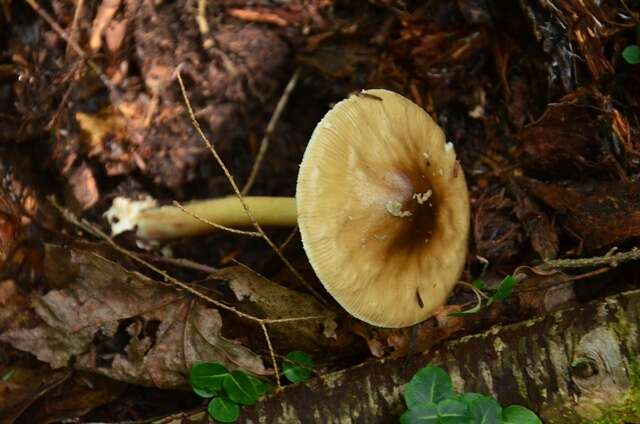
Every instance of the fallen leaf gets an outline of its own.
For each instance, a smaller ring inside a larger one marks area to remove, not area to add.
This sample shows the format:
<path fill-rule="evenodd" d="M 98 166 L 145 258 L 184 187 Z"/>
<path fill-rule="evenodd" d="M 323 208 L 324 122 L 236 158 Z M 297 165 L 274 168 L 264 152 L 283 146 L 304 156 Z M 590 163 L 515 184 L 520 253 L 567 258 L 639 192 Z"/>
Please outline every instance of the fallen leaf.
<path fill-rule="evenodd" d="M 30 305 L 29 298 L 19 287 L 14 280 L 8 279 L 0 282 L 0 331 L 4 331 L 10 328 L 16 328 L 17 325 L 24 325 L 32 319 L 33 315 L 30 311 L 29 307 Z"/>
<path fill-rule="evenodd" d="M 16 420 L 32 403 L 36 401 L 42 392 L 60 383 L 68 377 L 68 373 L 64 371 L 51 371 L 49 367 L 43 364 L 37 365 L 30 363 L 15 363 L 9 366 L 0 366 L 0 422 L 5 423 L 10 423 Z"/>
<path fill-rule="evenodd" d="M 45 424 L 70 420 L 84 415 L 98 407 L 114 400 L 122 394 L 127 386 L 126 384 L 94 374 L 78 373 L 67 379 L 54 390 L 50 390 L 34 402 L 21 416 L 21 421 Z"/>
<path fill-rule="evenodd" d="M 596 180 L 565 186 L 558 184 L 544 183 L 540 181 L 528 178 L 520 177 L 517 182 L 534 196 L 556 211 L 562 218 L 561 222 L 579 238 L 585 250 L 590 251 L 600 248 L 621 243 L 632 238 L 640 236 L 640 188 L 636 182 L 627 183 L 619 181 L 613 182 Z"/>
<path fill-rule="evenodd" d="M 280 348 L 292 348 L 311 351 L 331 346 L 337 344 L 336 325 L 334 315 L 310 295 L 286 288 L 266 278 L 243 266 L 235 266 L 221 269 L 211 276 L 215 278 L 226 280 L 230 288 L 240 303 L 237 307 L 244 312 L 258 317 L 274 319 L 300 317 L 320 316 L 320 319 L 304 320 L 269 325 L 270 332 Z"/>
<path fill-rule="evenodd" d="M 236 342 L 221 336 L 222 320 L 217 310 L 167 286 L 135 272 L 128 271 L 119 265 L 96 254 L 72 248 L 53 245 L 46 245 L 45 274 L 55 280 L 54 285 L 60 287 L 60 279 L 68 281 L 65 288 L 53 290 L 34 299 L 34 309 L 43 322 L 33 328 L 12 329 L 0 335 L 0 339 L 18 349 L 33 353 L 39 359 L 58 369 L 74 363 L 74 368 L 98 373 L 121 381 L 162 388 L 178 388 L 186 385 L 191 365 L 198 361 L 219 362 L 232 369 L 240 368 L 255 374 L 267 374 L 260 356 Z"/>

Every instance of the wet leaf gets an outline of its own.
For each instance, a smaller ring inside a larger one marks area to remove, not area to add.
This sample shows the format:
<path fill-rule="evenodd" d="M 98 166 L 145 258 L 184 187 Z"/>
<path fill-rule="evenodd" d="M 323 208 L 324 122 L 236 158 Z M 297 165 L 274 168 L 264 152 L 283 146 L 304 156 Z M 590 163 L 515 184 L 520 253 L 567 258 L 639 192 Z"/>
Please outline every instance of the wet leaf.
<path fill-rule="evenodd" d="M 262 380 L 252 376 L 249 376 L 250 379 L 258 396 L 260 397 L 268 393 L 272 390 L 272 386 L 268 383 Z"/>
<path fill-rule="evenodd" d="M 192 387 L 197 394 L 203 397 L 211 397 L 218 391 L 222 389 L 223 382 L 226 376 L 229 375 L 229 371 L 222 365 L 217 363 L 197 363 L 192 366 L 190 376 L 190 382 Z"/>
<path fill-rule="evenodd" d="M 438 415 L 438 409 L 436 403 L 425 403 L 416 405 L 404 413 L 403 414 L 400 419 L 401 424 L 439 424 Z"/>
<path fill-rule="evenodd" d="M 438 403 L 438 408 L 439 424 L 472 424 L 472 418 L 468 408 L 467 404 L 461 401 L 453 399 L 446 399 Z"/>
<path fill-rule="evenodd" d="M 406 386 L 404 396 L 407 405 L 410 409 L 417 405 L 433 402 L 437 403 L 454 395 L 451 379 L 445 370 L 436 366 L 430 365 L 417 372 Z"/>
<path fill-rule="evenodd" d="M 191 365 L 197 362 L 218 362 L 230 368 L 242 368 L 256 374 L 264 374 L 266 371 L 260 357 L 248 349 L 221 336 L 222 320 L 217 310 L 187 297 L 183 294 L 135 272 L 130 272 L 99 255 L 77 249 L 47 245 L 45 271 L 58 289 L 34 299 L 34 308 L 42 323 L 34 328 L 12 329 L 0 335 L 0 339 L 21 350 L 29 351 L 54 368 L 66 367 L 73 360 L 76 368 L 100 373 L 115 379 L 143 385 L 170 388 L 185 386 Z"/>
<path fill-rule="evenodd" d="M 503 424 L 542 424 L 542 421 L 538 418 L 536 414 L 527 408 L 517 405 L 512 405 L 503 409 L 502 414 Z"/>
<path fill-rule="evenodd" d="M 208 411 L 211 417 L 220 422 L 227 423 L 235 422 L 238 419 L 240 410 L 239 405 L 235 403 L 227 398 L 223 396 L 214 398 L 208 405 Z"/>
<path fill-rule="evenodd" d="M 259 396 L 255 386 L 249 377 L 244 371 L 236 370 L 231 373 L 226 375 L 223 382 L 223 387 L 226 393 L 233 402 L 245 405 L 253 405 L 257 400 Z"/>
<path fill-rule="evenodd" d="M 470 403 L 469 408 L 475 424 L 501 424 L 501 408 L 495 399 L 484 396 L 480 396 Z"/>
<path fill-rule="evenodd" d="M 294 383 L 301 382 L 309 379 L 314 365 L 314 362 L 311 356 L 305 352 L 301 351 L 293 351 L 286 355 L 286 358 L 283 363 L 283 374 L 288 380 Z"/>
<path fill-rule="evenodd" d="M 629 45 L 622 51 L 622 55 L 626 62 L 633 65 L 640 63 L 640 46 L 634 45 Z"/>
<path fill-rule="evenodd" d="M 462 317 L 474 315 L 480 312 L 482 308 L 482 302 L 477 302 L 474 306 L 468 309 L 461 311 L 452 312 L 448 314 L 449 316 L 454 317 Z"/>
<path fill-rule="evenodd" d="M 517 281 L 513 276 L 509 275 L 510 276 L 505 277 L 498 286 L 496 292 L 493 296 L 494 300 L 502 301 L 506 299 L 512 292 L 513 288 Z"/>

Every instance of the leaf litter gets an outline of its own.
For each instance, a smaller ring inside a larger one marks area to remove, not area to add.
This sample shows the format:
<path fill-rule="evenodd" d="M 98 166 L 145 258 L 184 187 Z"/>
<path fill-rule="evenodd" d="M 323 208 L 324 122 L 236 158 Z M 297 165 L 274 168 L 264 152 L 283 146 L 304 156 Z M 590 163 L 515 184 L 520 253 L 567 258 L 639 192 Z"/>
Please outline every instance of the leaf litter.
<path fill-rule="evenodd" d="M 125 270 L 122 266 L 96 254 L 63 246 L 46 245 L 45 272 L 63 287 L 33 299 L 33 306 L 42 323 L 31 329 L 12 329 L 0 335 L 0 339 L 19 349 L 31 352 L 39 359 L 50 364 L 55 369 L 73 365 L 76 369 L 93 371 L 121 381 L 162 388 L 185 387 L 191 364 L 200 361 L 220 362 L 232 369 L 241 368 L 260 375 L 268 373 L 260 356 L 240 344 L 222 336 L 222 319 L 218 311 L 138 273 Z"/>
<path fill-rule="evenodd" d="M 568 1 L 512 2 L 495 8 L 494 1 L 432 1 L 422 6 L 403 1 L 335 2 L 325 0 L 274 5 L 266 1 L 249 5 L 236 0 L 199 8 L 200 0 L 155 3 L 109 0 L 90 5 L 55 2 L 45 10 L 103 65 L 107 91 L 55 31 L 50 31 L 40 18 L 13 21 L 17 34 L 0 63 L 0 140 L 40 156 L 40 144 L 30 144 L 35 139 L 47 140 L 53 188 L 42 183 L 42 192 L 65 194 L 65 205 L 96 221 L 115 193 L 153 194 L 164 200 L 227 193 L 223 174 L 212 166 L 185 115 L 175 82 L 175 68 L 180 64 L 193 99 L 196 116 L 228 162 L 232 175 L 244 180 L 274 94 L 290 68 L 305 64 L 291 104 L 273 134 L 269 160 L 256 180 L 256 190 L 270 194 L 291 194 L 297 163 L 307 137 L 319 116 L 332 101 L 362 87 L 384 86 L 406 94 L 431 113 L 456 145 L 472 193 L 474 234 L 464 279 L 471 281 L 481 274 L 491 289 L 509 273 L 523 277 L 509 298 L 481 311 L 478 318 L 450 318 L 449 314 L 474 300 L 470 293 L 459 289 L 446 312 L 419 325 L 415 331 L 375 329 L 337 313 L 334 322 L 313 321 L 269 325 L 277 352 L 288 346 L 329 352 L 334 369 L 372 356 L 402 356 L 496 323 L 511 322 L 593 298 L 599 286 L 633 287 L 634 264 L 581 262 L 579 269 L 549 270 L 540 265 L 557 256 L 605 255 L 613 247 L 634 245 L 638 238 L 638 70 L 622 61 L 626 47 L 639 43 L 634 28 L 638 13 L 621 4 Z M 125 262 L 76 244 L 75 247 L 47 245 L 44 270 L 39 269 L 38 248 L 25 248 L 22 240 L 53 240 L 68 246 L 75 233 L 60 231 L 60 225 L 22 225 L 25 217 L 14 211 L 1 216 L 2 259 L 22 272 L 0 282 L 0 301 L 9 306 L 0 315 L 4 337 L 59 369 L 81 369 L 108 375 L 111 378 L 164 388 L 183 386 L 189 362 L 207 356 L 258 373 L 272 372 L 263 366 L 264 342 L 256 324 L 121 266 Z M 238 266 L 217 271 L 197 287 L 248 314 L 270 318 L 301 316 L 294 303 L 316 313 L 312 298 L 299 291 L 276 287 L 270 276 L 278 274 L 267 259 L 256 268 L 267 277 Z M 262 254 L 243 241 L 219 235 L 192 242 L 185 251 L 192 257 L 220 265 L 216 258 L 243 255 L 250 257 Z M 289 249 L 297 264 L 304 262 L 300 249 Z M 11 1 L 10 12 L 25 14 Z M 10 358 L 23 353 L 9 349 Z"/>

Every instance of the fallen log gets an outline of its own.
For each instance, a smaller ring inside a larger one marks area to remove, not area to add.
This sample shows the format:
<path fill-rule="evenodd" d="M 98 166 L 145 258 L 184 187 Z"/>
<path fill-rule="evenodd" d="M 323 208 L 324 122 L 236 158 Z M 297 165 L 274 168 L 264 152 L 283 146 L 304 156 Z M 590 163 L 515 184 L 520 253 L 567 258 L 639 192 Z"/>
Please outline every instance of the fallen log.
<path fill-rule="evenodd" d="M 536 411 L 546 423 L 570 424 L 592 420 L 618 413 L 623 417 L 610 422 L 640 422 L 639 395 L 640 367 L 640 290 L 634 290 L 515 324 L 495 327 L 486 332 L 446 342 L 439 348 L 408 361 L 404 359 L 371 361 L 352 368 L 325 375 L 305 383 L 290 386 L 249 408 L 243 408 L 239 423 L 384 423 L 397 422 L 405 407 L 402 400 L 403 386 L 415 372 L 427 364 L 437 364 L 446 369 L 453 379 L 454 388 L 460 392 L 478 392 L 496 397 L 502 405 L 519 404 Z M 206 422 L 206 412 L 199 411 L 180 415 L 161 422 L 185 423 Z"/>
<path fill-rule="evenodd" d="M 639 387 L 631 385 L 635 377 L 636 385 L 640 377 L 638 365 L 640 358 L 640 290 L 635 290 L 519 323 L 495 328 L 485 332 L 445 343 L 442 347 L 415 358 L 408 364 L 404 359 L 371 361 L 353 368 L 322 376 L 307 383 L 287 387 L 277 394 L 242 412 L 239 422 L 256 423 L 395 423 L 405 408 L 402 399 L 403 386 L 417 370 L 429 363 L 438 364 L 450 372 L 456 391 L 477 392 L 495 396 L 503 405 L 518 404 L 526 406 L 537 412 L 546 423 L 571 423 L 597 419 L 607 414 L 615 405 L 621 413 L 640 414 L 637 402 Z M 626 422 L 640 422 L 640 415 L 626 416 Z M 631 410 L 624 411 L 625 399 Z"/>

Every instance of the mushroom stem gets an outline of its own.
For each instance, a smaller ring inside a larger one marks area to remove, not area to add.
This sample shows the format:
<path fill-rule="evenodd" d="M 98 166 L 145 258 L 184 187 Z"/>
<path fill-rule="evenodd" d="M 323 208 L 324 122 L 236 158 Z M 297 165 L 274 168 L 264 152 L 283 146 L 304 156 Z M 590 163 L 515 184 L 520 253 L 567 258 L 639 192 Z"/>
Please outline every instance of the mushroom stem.
<path fill-rule="evenodd" d="M 244 227 L 251 226 L 252 222 L 237 197 L 233 196 L 213 199 L 189 202 L 183 206 L 187 213 L 175 206 L 166 206 L 151 208 L 140 211 L 134 221 L 137 228 L 138 237 L 150 241 L 166 240 L 203 234 L 213 231 L 214 227 L 203 221 L 209 221 L 225 227 Z M 248 196 L 243 199 L 258 223 L 265 226 L 295 226 L 297 222 L 296 203 L 295 198 L 289 197 L 272 197 Z"/>

